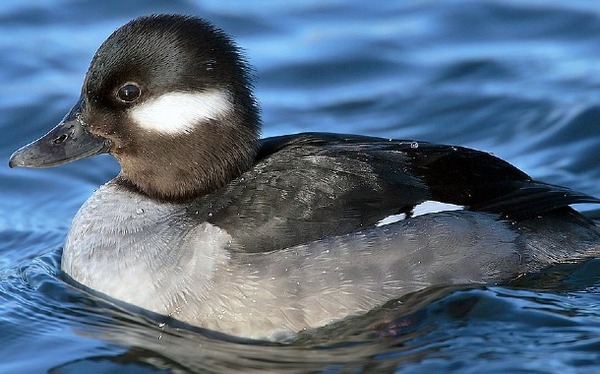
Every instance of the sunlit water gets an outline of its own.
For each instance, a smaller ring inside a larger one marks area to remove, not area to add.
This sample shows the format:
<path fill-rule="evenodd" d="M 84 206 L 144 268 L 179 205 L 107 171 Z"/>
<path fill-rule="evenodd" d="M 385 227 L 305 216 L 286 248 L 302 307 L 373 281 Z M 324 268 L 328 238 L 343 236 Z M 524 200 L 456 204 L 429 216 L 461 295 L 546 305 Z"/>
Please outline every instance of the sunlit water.
<path fill-rule="evenodd" d="M 586 1 L 380 1 L 238 1 L 141 1 L 7 1 L 0 3 L 0 130 L 0 239 L 0 373 L 159 372 L 295 371 L 502 372 L 591 372 L 600 366 L 600 260 L 557 266 L 503 285 L 432 288 L 397 300 L 372 313 L 301 336 L 294 344 L 279 345 L 240 341 L 209 332 L 193 332 L 158 326 L 151 320 L 103 302 L 61 281 L 59 269 L 61 247 L 73 214 L 93 190 L 116 174 L 118 165 L 109 157 L 103 156 L 48 170 L 9 170 L 6 161 L 13 150 L 40 135 L 60 120 L 79 95 L 81 81 L 93 52 L 111 31 L 133 17 L 154 12 L 178 12 L 204 16 L 235 36 L 256 68 L 258 97 L 262 104 L 265 136 L 304 131 L 332 131 L 460 144 L 488 151 L 510 161 L 537 178 L 600 196 L 600 5 Z"/>

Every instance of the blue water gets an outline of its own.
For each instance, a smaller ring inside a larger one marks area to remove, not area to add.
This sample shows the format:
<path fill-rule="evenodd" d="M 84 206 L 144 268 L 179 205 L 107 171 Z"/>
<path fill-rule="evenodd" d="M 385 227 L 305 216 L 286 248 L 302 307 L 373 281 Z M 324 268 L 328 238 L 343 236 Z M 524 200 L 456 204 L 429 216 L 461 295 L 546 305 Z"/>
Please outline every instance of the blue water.
<path fill-rule="evenodd" d="M 59 276 L 60 249 L 74 213 L 93 190 L 116 174 L 119 166 L 107 155 L 52 169 L 10 171 L 6 161 L 13 150 L 39 136 L 58 122 L 77 98 L 91 55 L 112 30 L 135 16 L 156 12 L 177 12 L 204 16 L 235 36 L 257 70 L 256 94 L 262 105 L 265 136 L 304 131 L 333 131 L 465 145 L 495 153 L 539 179 L 600 196 L 600 4 L 590 1 L 325 1 L 321 0 L 251 1 L 129 1 L 7 0 L 0 2 L 0 111 L 0 230 L 0 373 L 189 372 L 269 371 L 376 372 L 592 372 L 600 367 L 600 260 L 557 266 L 503 285 L 451 287 L 441 286 L 415 293 L 362 317 L 331 326 L 285 346 L 242 342 L 215 334 L 163 329 L 145 318 L 107 304 L 64 283 Z M 586 212 L 595 207 L 582 205 L 577 208 Z"/>

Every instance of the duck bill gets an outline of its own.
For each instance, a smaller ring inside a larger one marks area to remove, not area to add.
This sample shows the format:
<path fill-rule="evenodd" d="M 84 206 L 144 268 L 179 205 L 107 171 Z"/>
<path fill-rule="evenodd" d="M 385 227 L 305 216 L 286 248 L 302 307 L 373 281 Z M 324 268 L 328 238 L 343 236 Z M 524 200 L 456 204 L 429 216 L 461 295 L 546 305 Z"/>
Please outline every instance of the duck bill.
<path fill-rule="evenodd" d="M 10 158 L 9 163 L 9 167 L 24 167 L 39 168 L 56 166 L 80 159 L 103 153 L 107 153 L 111 146 L 111 142 L 107 139 L 92 134 L 88 131 L 88 127 L 81 117 L 82 103 L 81 99 L 70 111 L 58 125 L 41 138 L 15 151 Z"/>

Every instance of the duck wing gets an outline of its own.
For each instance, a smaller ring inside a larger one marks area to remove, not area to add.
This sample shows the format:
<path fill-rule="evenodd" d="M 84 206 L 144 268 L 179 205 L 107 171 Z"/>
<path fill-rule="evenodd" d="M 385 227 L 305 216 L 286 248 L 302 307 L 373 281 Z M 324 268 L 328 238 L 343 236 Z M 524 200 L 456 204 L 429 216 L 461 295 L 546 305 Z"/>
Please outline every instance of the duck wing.
<path fill-rule="evenodd" d="M 371 227 L 387 216 L 402 213 L 410 214 L 415 206 L 428 200 L 461 205 L 467 209 L 495 213 L 507 219 L 522 220 L 569 204 L 585 202 L 600 203 L 596 198 L 561 187 L 534 181 L 528 175 L 506 162 L 490 154 L 462 147 L 352 135 L 321 133 L 305 133 L 268 138 L 261 141 L 255 166 L 223 189 L 200 199 L 196 211 L 208 221 L 225 229 L 244 250 L 260 252 L 284 248 L 332 236 L 342 235 Z"/>

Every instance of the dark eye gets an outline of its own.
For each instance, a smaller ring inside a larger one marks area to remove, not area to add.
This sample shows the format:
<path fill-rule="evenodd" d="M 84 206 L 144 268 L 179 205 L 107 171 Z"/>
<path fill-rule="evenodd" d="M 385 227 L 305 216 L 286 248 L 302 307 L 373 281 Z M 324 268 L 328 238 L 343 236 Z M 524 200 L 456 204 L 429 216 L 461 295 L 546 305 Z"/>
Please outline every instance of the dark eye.
<path fill-rule="evenodd" d="M 121 101 L 129 103 L 134 101 L 138 99 L 141 95 L 141 90 L 137 83 L 130 82 L 132 83 L 127 83 L 118 89 L 117 96 Z"/>

